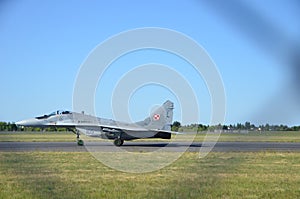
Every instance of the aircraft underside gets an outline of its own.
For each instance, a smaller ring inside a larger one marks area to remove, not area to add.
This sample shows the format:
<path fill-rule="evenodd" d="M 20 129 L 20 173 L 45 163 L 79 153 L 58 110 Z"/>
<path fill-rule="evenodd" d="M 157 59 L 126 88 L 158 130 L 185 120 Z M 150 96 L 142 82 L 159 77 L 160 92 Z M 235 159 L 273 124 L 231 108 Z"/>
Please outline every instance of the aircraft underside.
<path fill-rule="evenodd" d="M 77 134 L 78 142 L 79 145 L 83 145 L 83 141 L 79 139 L 79 133 L 80 132 L 86 135 L 92 137 L 98 137 L 104 139 L 114 140 L 114 144 L 117 146 L 122 146 L 125 140 L 129 140 L 149 138 L 171 139 L 171 135 L 170 133 L 151 131 L 130 131 L 126 132 L 121 130 L 111 129 L 103 129 L 100 131 L 96 131 L 91 129 L 77 128 L 76 128 L 79 132 Z"/>

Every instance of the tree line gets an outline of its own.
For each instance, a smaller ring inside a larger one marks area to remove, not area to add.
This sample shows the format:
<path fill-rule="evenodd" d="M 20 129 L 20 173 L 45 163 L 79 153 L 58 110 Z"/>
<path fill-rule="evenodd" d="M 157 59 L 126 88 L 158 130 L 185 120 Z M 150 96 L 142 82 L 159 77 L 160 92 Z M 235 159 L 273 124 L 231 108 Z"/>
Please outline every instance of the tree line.
<path fill-rule="evenodd" d="M 49 127 L 45 128 L 35 127 L 19 127 L 14 123 L 7 122 L 9 123 L 4 122 L 0 122 L 0 131 L 33 131 L 31 132 L 36 131 L 67 131 L 67 129 L 65 128 Z"/>
<path fill-rule="evenodd" d="M 244 124 L 240 123 L 227 125 L 220 125 L 222 124 L 214 125 L 194 124 L 185 125 L 181 125 L 181 123 L 177 121 L 174 121 L 172 125 L 172 131 L 188 131 L 195 132 L 208 131 L 221 130 L 230 132 L 231 131 L 244 131 L 242 130 L 251 131 L 300 131 L 300 126 L 294 126 L 288 127 L 290 126 L 281 124 L 279 125 L 274 125 L 268 124 L 268 123 L 256 126 L 255 124 L 251 124 L 250 122 L 245 122 Z"/>

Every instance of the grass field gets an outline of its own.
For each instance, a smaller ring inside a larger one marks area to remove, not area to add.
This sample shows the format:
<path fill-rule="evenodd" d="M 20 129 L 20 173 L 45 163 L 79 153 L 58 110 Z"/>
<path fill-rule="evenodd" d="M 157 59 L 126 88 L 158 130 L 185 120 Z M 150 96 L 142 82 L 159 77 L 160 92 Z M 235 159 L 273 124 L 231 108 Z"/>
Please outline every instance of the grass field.
<path fill-rule="evenodd" d="M 0 141 L 4 142 L 69 142 L 73 141 L 73 143 L 76 139 L 76 135 L 70 132 L 0 132 Z"/>
<path fill-rule="evenodd" d="M 230 134 L 226 133 L 221 134 L 221 135 L 218 141 L 223 142 L 229 141 L 234 142 L 234 141 L 261 142 L 300 142 L 300 132 L 296 131 L 286 131 L 278 132 L 274 131 L 260 132 L 250 132 L 246 134 L 244 134 L 238 133 L 240 134 L 234 133 Z M 205 134 L 199 134 L 195 137 L 195 141 L 203 141 Z"/>
<path fill-rule="evenodd" d="M 300 153 L 277 153 L 273 152 L 247 153 L 210 153 L 205 159 L 199 159 L 197 153 L 190 152 L 185 154 L 173 164 L 158 171 L 144 174 L 133 174 L 116 171 L 105 166 L 92 157 L 89 153 L 45 152 L 0 152 L 0 198 L 300 198 Z"/>
<path fill-rule="evenodd" d="M 76 140 L 76 136 L 70 132 L 0 132 L 0 141 L 36 142 L 73 142 Z M 251 142 L 251 141 L 282 142 L 300 142 L 300 132 L 250 132 L 247 134 L 221 134 L 221 135 L 218 141 L 246 141 Z M 201 133 L 196 135 L 194 141 L 202 142 L 205 137 L 205 133 Z M 180 135 L 180 140 L 190 140 L 194 135 L 187 134 L 185 135 Z M 155 140 L 160 141 L 167 141 L 169 140 L 155 139 L 146 139 L 137 141 L 151 141 Z M 95 140 L 95 138 L 91 138 L 81 135 L 82 139 L 87 140 Z"/>
<path fill-rule="evenodd" d="M 104 165 L 97 160 L 88 152 L 0 152 L 0 199 L 5 198 L 300 198 L 300 153 L 294 152 L 251 152 L 211 153 L 201 160 L 198 153 L 187 152 L 172 164 L 158 171 L 142 174 L 131 174 L 114 170 Z M 46 142 L 75 141 L 75 135 L 69 132 L 16 132 L 8 133 L 0 132 L 0 141 L 39 142 Z M 222 134 L 219 141 L 264 141 L 287 142 L 299 142 L 299 132 L 272 132 L 258 133 L 252 132 L 247 134 Z M 202 141 L 205 135 L 201 134 L 196 136 L 195 141 Z M 189 135 L 182 135 L 181 140 L 190 139 Z M 127 162 L 120 162 L 121 165 Z"/>

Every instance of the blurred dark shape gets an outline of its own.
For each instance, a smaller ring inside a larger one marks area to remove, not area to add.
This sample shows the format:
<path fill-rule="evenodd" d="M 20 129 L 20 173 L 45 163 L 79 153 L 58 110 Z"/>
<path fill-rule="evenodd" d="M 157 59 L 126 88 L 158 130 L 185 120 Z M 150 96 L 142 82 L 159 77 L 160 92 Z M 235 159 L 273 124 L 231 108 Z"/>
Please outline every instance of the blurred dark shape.
<path fill-rule="evenodd" d="M 244 1 L 232 0 L 203 0 L 202 2 L 224 18 L 231 25 L 250 39 L 260 48 L 264 50 L 283 66 L 287 69 L 288 73 L 282 75 L 290 75 L 290 82 L 288 82 L 279 89 L 277 94 L 270 99 L 270 102 L 267 102 L 264 107 L 258 109 L 258 110 L 254 117 L 254 120 L 265 120 L 272 119 L 272 121 L 277 121 L 282 118 L 289 119 L 295 119 L 296 114 L 299 122 L 300 122 L 300 77 L 299 79 L 300 71 L 300 44 L 299 39 L 289 38 L 283 30 L 284 29 L 269 21 L 260 13 Z M 298 1 L 293 0 L 284 2 L 294 4 L 298 7 L 300 12 L 300 2 Z"/>
<path fill-rule="evenodd" d="M 280 29 L 273 24 L 268 21 L 261 15 L 257 11 L 253 9 L 248 5 L 246 5 L 245 1 L 231 0 L 204 0 L 201 2 L 205 2 L 205 4 L 210 5 L 216 12 L 224 17 L 223 19 L 227 21 L 239 31 L 246 35 L 251 39 L 258 45 L 268 51 L 272 53 L 276 49 L 277 45 L 285 41 L 284 34 L 280 30 Z"/>

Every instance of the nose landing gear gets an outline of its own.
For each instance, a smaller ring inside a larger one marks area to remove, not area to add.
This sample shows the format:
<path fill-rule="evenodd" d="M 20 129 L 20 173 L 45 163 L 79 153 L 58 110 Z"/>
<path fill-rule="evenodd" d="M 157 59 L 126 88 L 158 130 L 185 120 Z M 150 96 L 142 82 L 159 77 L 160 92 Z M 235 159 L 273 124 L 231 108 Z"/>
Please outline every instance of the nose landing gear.
<path fill-rule="evenodd" d="M 76 137 L 78 146 L 83 146 L 84 145 L 84 141 L 80 139 L 80 132 L 78 130 L 70 129 L 72 128 L 68 129 L 73 132 L 75 135 L 76 133 Z"/>
<path fill-rule="evenodd" d="M 80 139 L 80 135 L 79 131 L 76 132 L 77 136 L 77 142 L 78 146 L 83 146 L 84 145 L 84 141 Z"/>

